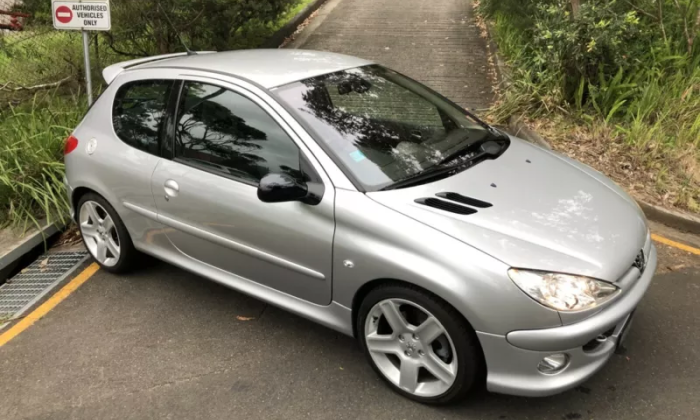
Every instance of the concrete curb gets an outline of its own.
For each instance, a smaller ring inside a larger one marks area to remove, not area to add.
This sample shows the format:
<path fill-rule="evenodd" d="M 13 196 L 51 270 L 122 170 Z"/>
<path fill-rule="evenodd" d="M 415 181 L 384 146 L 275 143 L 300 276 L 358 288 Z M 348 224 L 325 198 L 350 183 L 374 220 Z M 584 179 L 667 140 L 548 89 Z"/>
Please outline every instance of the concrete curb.
<path fill-rule="evenodd" d="M 508 67 L 499 52 L 498 46 L 493 35 L 492 35 L 495 31 L 493 24 L 490 20 L 484 18 L 488 40 L 489 52 L 493 55 L 494 63 L 496 67 L 497 81 L 500 89 L 506 89 L 510 84 L 511 77 L 510 76 L 510 71 Z"/>
<path fill-rule="evenodd" d="M 300 24 L 304 22 L 309 16 L 323 5 L 328 0 L 316 0 L 309 4 L 281 28 L 276 32 L 266 41 L 259 48 L 279 48 L 284 42 L 284 41 L 294 33 Z"/>
<path fill-rule="evenodd" d="M 4 280 L 8 273 L 12 271 L 16 265 L 25 255 L 44 243 L 50 238 L 61 231 L 66 225 L 58 223 L 44 224 L 41 229 L 34 232 L 21 239 L 5 254 L 0 257 L 0 284 L 4 283 Z"/>
<path fill-rule="evenodd" d="M 694 215 L 673 210 L 668 209 L 650 204 L 639 200 L 636 200 L 648 219 L 688 233 L 700 235 L 700 218 Z"/>

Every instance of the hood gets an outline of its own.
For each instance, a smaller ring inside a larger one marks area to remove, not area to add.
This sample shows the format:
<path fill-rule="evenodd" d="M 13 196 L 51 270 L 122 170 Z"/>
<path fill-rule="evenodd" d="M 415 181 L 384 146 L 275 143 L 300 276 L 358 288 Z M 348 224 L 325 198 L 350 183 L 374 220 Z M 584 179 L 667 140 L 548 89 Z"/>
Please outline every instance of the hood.
<path fill-rule="evenodd" d="M 615 281 L 628 271 L 646 241 L 647 232 L 645 217 L 634 201 L 611 181 L 599 173 L 584 165 L 513 137 L 509 149 L 497 159 L 484 161 L 451 177 L 423 185 L 402 189 L 367 193 L 370 198 L 405 215 L 441 231 L 514 267 L 551 271 L 588 276 L 608 281 Z"/>

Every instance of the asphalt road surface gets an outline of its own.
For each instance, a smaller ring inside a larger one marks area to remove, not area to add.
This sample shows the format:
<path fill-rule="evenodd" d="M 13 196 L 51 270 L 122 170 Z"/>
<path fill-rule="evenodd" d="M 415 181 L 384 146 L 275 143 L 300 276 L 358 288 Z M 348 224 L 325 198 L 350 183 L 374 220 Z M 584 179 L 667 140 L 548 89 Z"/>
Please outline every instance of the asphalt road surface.
<path fill-rule="evenodd" d="M 462 404 L 444 408 L 422 406 L 394 394 L 370 369 L 354 340 L 164 263 L 151 261 L 129 276 L 114 276 L 101 270 L 43 318 L 0 349 L 0 419 L 135 419 L 156 418 L 189 419 L 669 419 L 700 419 L 700 319 L 697 306 L 700 301 L 699 257 L 659 244 L 660 258 L 659 271 L 637 313 L 625 355 L 615 355 L 604 370 L 582 386 L 560 395 L 541 399 L 518 398 L 481 392 Z M 687 243 L 695 238 L 676 235 Z"/>

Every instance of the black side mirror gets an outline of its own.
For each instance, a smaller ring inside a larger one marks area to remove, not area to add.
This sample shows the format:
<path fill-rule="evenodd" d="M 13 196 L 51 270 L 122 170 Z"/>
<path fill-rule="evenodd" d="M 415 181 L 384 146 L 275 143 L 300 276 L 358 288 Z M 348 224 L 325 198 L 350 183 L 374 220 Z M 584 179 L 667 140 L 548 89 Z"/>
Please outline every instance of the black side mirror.
<path fill-rule="evenodd" d="M 276 173 L 270 173 L 262 178 L 259 183 L 257 195 L 260 200 L 267 203 L 275 203 L 295 201 L 301 201 L 305 202 L 309 196 L 309 189 L 306 183 L 299 182 L 292 177 L 286 174 Z"/>

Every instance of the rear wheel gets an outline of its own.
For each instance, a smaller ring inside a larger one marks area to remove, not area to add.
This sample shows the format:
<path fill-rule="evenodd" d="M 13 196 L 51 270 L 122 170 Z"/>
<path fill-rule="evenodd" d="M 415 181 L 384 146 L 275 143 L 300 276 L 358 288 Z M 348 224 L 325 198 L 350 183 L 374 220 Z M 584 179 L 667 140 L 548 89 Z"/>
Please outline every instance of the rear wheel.
<path fill-rule="evenodd" d="M 78 205 L 78 219 L 79 227 L 85 246 L 95 260 L 105 269 L 112 272 L 123 272 L 132 267 L 138 253 L 134 247 L 126 228 L 116 212 L 104 198 L 94 193 L 89 193 L 80 198 Z"/>
<path fill-rule="evenodd" d="M 374 369 L 397 392 L 409 398 L 423 403 L 442 404 L 450 403 L 464 398 L 481 379 L 484 364 L 481 350 L 474 332 L 457 311 L 438 297 L 413 287 L 397 284 L 381 285 L 369 293 L 359 308 L 357 326 L 360 343 Z"/>

